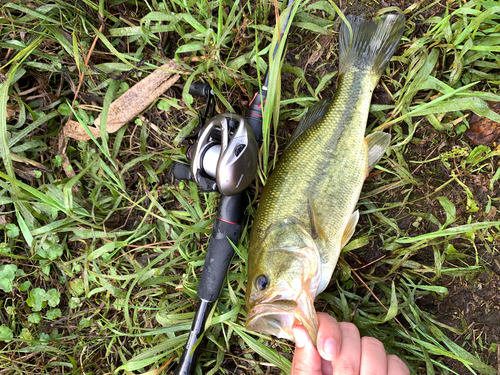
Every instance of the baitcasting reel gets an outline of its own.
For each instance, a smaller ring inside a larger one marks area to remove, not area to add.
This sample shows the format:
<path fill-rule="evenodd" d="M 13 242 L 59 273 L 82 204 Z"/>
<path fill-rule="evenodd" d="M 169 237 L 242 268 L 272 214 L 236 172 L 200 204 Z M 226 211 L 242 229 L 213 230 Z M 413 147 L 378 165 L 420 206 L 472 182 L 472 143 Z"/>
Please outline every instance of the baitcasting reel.
<path fill-rule="evenodd" d="M 213 187 L 208 190 L 214 190 L 214 183 L 221 194 L 230 196 L 238 194 L 247 188 L 254 178 L 257 170 L 257 159 L 258 147 L 251 127 L 241 116 L 230 113 L 213 116 L 201 130 L 197 142 L 188 150 L 188 156 L 191 160 L 191 173 L 194 181 L 202 188 L 207 185 Z"/>
<path fill-rule="evenodd" d="M 191 161 L 191 166 L 175 162 L 172 169 L 173 176 L 179 180 L 192 180 L 199 186 L 201 191 L 216 191 L 228 196 L 235 195 L 245 190 L 255 177 L 258 165 L 258 146 L 251 126 L 243 117 L 230 113 L 213 116 L 213 110 L 215 106 L 213 95 L 208 84 L 193 84 L 190 88 L 190 93 L 207 97 L 207 105 L 203 115 L 200 115 L 201 130 L 196 134 L 185 139 L 196 139 L 196 143 L 189 148 L 186 155 Z M 213 107 L 211 113 L 213 117 L 206 122 L 209 106 Z"/>

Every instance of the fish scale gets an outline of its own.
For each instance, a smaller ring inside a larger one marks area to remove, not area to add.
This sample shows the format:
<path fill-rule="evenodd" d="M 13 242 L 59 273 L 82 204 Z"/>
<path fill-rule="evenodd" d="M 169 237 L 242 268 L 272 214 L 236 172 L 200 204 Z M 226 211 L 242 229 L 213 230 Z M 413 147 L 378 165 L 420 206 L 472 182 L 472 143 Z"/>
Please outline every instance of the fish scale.
<path fill-rule="evenodd" d="M 345 24 L 341 26 L 339 39 L 341 68 L 336 93 L 330 105 L 319 103 L 310 108 L 299 124 L 263 190 L 250 235 L 246 300 L 248 315 L 246 325 L 248 329 L 293 340 L 292 326 L 300 324 L 304 325 L 315 344 L 318 325 L 314 303 L 316 296 L 328 286 L 342 248 L 353 234 L 359 215 L 355 209 L 364 181 L 370 169 L 380 160 L 390 142 L 390 135 L 378 131 L 365 137 L 365 129 L 373 90 L 399 43 L 405 24 L 404 17 L 399 15 L 385 15 L 372 22 L 358 17 L 348 17 L 352 30 L 352 37 Z"/>
<path fill-rule="evenodd" d="M 317 209 L 318 216 L 323 225 L 329 241 L 328 250 L 322 255 L 326 261 L 338 257 L 340 242 L 346 223 L 356 204 L 365 177 L 368 162 L 364 140 L 365 126 L 372 94 L 373 78 L 371 72 L 356 71 L 340 77 L 336 95 L 324 119 L 304 132 L 282 155 L 276 168 L 272 173 L 266 184 L 274 187 L 264 190 L 260 200 L 259 208 L 252 228 L 250 244 L 256 246 L 249 249 L 249 263 L 259 256 L 260 250 L 258 246 L 271 223 L 280 222 L 290 218 L 296 218 L 308 225 L 307 206 L 307 197 L 311 196 Z M 358 108 L 346 115 L 346 108 Z M 357 83 L 361 81 L 367 81 L 367 88 Z M 348 152 L 338 152 L 345 148 Z"/>

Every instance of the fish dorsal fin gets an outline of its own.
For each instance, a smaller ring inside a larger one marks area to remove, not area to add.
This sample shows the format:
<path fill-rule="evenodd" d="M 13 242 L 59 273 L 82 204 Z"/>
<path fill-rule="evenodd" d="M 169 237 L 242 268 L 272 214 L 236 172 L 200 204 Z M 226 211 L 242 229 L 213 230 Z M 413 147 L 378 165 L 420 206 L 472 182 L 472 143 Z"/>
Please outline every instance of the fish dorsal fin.
<path fill-rule="evenodd" d="M 330 104 L 328 100 L 324 100 L 313 105 L 309 108 L 307 112 L 302 118 L 294 132 L 290 138 L 287 144 L 285 149 L 289 147 L 295 140 L 311 126 L 316 123 L 324 117 L 328 109 Z"/>
<path fill-rule="evenodd" d="M 356 210 L 351 216 L 345 228 L 343 233 L 341 245 L 341 250 L 348 243 L 354 233 L 355 228 L 359 219 L 359 210 Z"/>
<path fill-rule="evenodd" d="M 391 138 L 390 134 L 378 131 L 366 136 L 365 141 L 367 146 L 368 160 L 367 175 L 372 169 L 380 160 L 383 156 L 390 143 Z"/>
<path fill-rule="evenodd" d="M 310 221 L 312 236 L 313 239 L 317 239 L 315 238 L 321 237 L 326 241 L 327 241 L 327 237 L 321 227 L 317 219 L 316 210 L 312 199 L 309 195 L 307 208 Z"/>

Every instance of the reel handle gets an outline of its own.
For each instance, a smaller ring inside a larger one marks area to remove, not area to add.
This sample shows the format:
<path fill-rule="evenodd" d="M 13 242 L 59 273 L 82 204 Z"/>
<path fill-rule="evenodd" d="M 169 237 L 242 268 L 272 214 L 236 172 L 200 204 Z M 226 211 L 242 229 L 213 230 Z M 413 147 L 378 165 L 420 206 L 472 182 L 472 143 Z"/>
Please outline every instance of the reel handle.
<path fill-rule="evenodd" d="M 203 97 L 208 98 L 210 93 L 211 89 L 210 85 L 207 83 L 194 83 L 190 85 L 189 90 L 189 94 Z"/>
<path fill-rule="evenodd" d="M 173 164 L 171 171 L 175 179 L 180 180 L 185 180 L 192 181 L 192 174 L 189 165 L 181 163 L 181 162 L 174 161 Z"/>

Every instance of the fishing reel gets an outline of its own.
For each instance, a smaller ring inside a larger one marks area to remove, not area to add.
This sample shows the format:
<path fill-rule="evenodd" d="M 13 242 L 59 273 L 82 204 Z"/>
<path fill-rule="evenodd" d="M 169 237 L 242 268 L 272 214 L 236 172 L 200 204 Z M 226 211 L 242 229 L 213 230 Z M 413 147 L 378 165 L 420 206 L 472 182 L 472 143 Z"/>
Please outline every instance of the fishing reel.
<path fill-rule="evenodd" d="M 196 136 L 187 137 L 191 139 L 196 138 L 194 145 L 190 146 L 186 155 L 191 162 L 190 166 L 175 161 L 172 171 L 175 178 L 181 180 L 193 180 L 203 192 L 217 191 L 223 195 L 232 196 L 244 191 L 253 180 L 257 170 L 258 163 L 257 159 L 258 147 L 252 128 L 243 117 L 232 113 L 226 113 L 214 116 L 207 121 L 205 117 L 208 112 L 207 108 L 212 100 L 209 96 L 205 110 L 205 116 L 200 116 L 200 121 L 203 126 Z M 210 93 L 209 91 L 197 89 L 197 93 Z"/>

